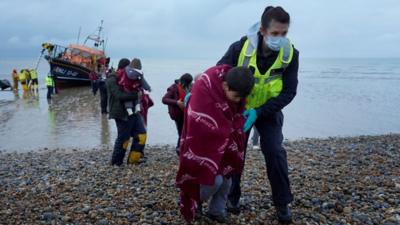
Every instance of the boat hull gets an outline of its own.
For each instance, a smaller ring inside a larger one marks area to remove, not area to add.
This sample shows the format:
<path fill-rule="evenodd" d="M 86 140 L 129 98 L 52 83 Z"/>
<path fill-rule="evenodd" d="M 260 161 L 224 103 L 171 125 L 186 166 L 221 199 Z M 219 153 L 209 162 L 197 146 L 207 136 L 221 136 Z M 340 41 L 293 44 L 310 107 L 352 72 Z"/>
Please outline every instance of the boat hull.
<path fill-rule="evenodd" d="M 90 81 L 89 76 L 91 70 L 87 68 L 80 65 L 74 64 L 70 62 L 61 59 L 53 58 L 49 58 L 48 61 L 50 65 L 50 71 L 51 75 L 53 75 L 55 82 L 61 86 L 65 87 L 71 85 L 71 86 L 84 85 L 90 85 Z"/>

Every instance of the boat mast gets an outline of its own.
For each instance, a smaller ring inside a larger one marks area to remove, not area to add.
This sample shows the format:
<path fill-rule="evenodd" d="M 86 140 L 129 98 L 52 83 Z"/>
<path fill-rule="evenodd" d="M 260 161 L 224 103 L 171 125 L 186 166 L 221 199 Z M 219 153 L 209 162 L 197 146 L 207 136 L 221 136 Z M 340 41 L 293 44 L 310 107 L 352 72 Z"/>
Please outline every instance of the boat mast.
<path fill-rule="evenodd" d="M 102 40 L 101 35 L 101 33 L 103 29 L 103 20 L 101 20 L 101 23 L 99 27 L 98 28 L 98 32 L 96 36 L 96 34 L 90 35 L 87 37 L 84 43 L 85 46 L 86 43 L 88 39 L 89 41 L 89 39 L 94 41 L 94 47 L 99 48 L 102 44 L 103 46 L 103 50 L 104 48 L 104 40 Z"/>
<path fill-rule="evenodd" d="M 103 24 L 103 20 L 101 20 L 101 22 L 98 33 L 99 41 L 100 39 L 101 32 L 103 28 L 103 26 L 102 28 Z"/>
<path fill-rule="evenodd" d="M 77 40 L 77 44 L 79 44 L 79 42 L 81 31 L 81 25 L 79 28 Z"/>

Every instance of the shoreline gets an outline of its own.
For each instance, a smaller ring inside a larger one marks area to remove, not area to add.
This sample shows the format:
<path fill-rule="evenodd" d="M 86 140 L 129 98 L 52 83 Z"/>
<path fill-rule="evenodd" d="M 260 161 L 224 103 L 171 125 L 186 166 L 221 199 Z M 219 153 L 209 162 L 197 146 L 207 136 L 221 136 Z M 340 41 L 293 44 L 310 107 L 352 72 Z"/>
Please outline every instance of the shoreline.
<path fill-rule="evenodd" d="M 0 201 L 2 205 L 0 209 L 0 224 L 126 224 L 184 224 L 177 205 L 178 191 L 175 186 L 175 176 L 178 164 L 173 145 L 157 145 L 145 147 L 148 160 L 145 164 L 117 167 L 108 165 L 112 150 L 108 148 L 89 149 L 51 149 L 26 152 L 0 152 Z M 295 200 L 292 204 L 294 224 L 383 224 L 387 225 L 400 223 L 400 150 L 400 134 L 387 134 L 389 135 L 321 138 L 309 138 L 285 141 L 284 145 L 288 153 L 289 175 Z M 238 216 L 231 216 L 231 224 L 279 224 L 275 220 L 270 188 L 267 180 L 263 156 L 259 150 L 248 150 L 242 186 L 242 213 Z"/>
<path fill-rule="evenodd" d="M 10 153 L 14 154 L 35 153 L 45 152 L 49 151 L 66 152 L 89 151 L 108 150 L 112 151 L 113 147 L 113 144 L 107 145 L 103 144 L 98 146 L 92 147 L 78 147 L 74 146 L 70 147 L 53 147 L 55 148 L 47 147 L 40 147 L 32 149 L 27 149 L 19 150 L 13 149 L 9 150 L 0 148 L 0 154 L 10 154 Z M 400 133 L 394 132 L 387 132 L 389 133 L 377 134 L 356 135 L 338 136 L 316 137 L 310 137 L 288 138 L 284 138 L 283 144 L 302 141 L 325 141 L 343 139 L 348 139 L 369 138 L 387 136 L 399 136 L 400 138 Z M 158 143 L 154 144 L 146 144 L 145 149 L 160 148 L 175 148 L 175 143 Z M 249 139 L 249 143 L 251 142 Z"/>

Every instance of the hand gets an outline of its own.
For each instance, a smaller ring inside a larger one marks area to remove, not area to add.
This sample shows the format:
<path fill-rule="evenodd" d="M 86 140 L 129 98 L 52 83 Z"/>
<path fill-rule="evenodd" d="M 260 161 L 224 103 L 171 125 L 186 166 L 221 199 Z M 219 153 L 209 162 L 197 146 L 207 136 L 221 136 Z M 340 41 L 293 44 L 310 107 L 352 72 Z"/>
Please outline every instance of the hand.
<path fill-rule="evenodd" d="M 190 92 L 186 94 L 184 98 L 184 106 L 186 107 L 188 102 L 191 95 L 191 92 Z"/>
<path fill-rule="evenodd" d="M 243 113 L 243 116 L 247 118 L 246 119 L 243 129 L 245 133 L 246 132 L 249 131 L 255 122 L 258 116 L 256 110 L 252 108 L 247 110 Z"/>
<path fill-rule="evenodd" d="M 182 110 L 184 109 L 184 103 L 182 101 L 178 100 L 177 103 L 178 107 Z"/>

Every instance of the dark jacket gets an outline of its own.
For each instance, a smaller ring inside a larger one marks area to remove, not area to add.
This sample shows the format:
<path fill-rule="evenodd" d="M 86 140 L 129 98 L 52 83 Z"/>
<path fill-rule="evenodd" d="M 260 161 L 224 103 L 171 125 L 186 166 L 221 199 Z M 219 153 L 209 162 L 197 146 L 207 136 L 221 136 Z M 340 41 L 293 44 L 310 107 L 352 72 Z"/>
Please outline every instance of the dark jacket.
<path fill-rule="evenodd" d="M 266 116 L 271 115 L 282 110 L 286 106 L 293 100 L 297 92 L 298 77 L 299 57 L 299 51 L 295 48 L 292 60 L 288 67 L 284 70 L 282 78 L 283 82 L 283 88 L 281 92 L 277 97 L 273 98 L 268 101 L 263 105 L 256 109 L 259 116 Z M 237 66 L 239 56 L 242 48 L 244 44 L 248 37 L 243 37 L 242 39 L 236 42 L 231 45 L 226 53 L 220 60 L 217 64 L 228 64 L 232 66 Z M 263 45 L 259 44 L 257 51 L 257 66 L 261 73 L 265 73 L 272 65 L 276 59 L 278 52 L 274 52 L 266 57 L 262 53 L 262 46 Z M 259 43 L 263 41 L 262 37 L 263 36 L 259 35 Z"/>
<path fill-rule="evenodd" d="M 177 104 L 177 102 L 179 99 L 179 93 L 177 84 L 175 81 L 175 84 L 171 85 L 167 90 L 167 92 L 162 99 L 162 103 L 166 105 L 168 105 L 168 111 L 170 116 L 172 120 L 176 120 L 182 118 L 183 118 L 184 114 Z"/>
<path fill-rule="evenodd" d="M 126 93 L 118 86 L 117 77 L 116 73 L 112 73 L 106 80 L 106 86 L 108 95 L 109 111 L 109 118 L 112 119 L 116 119 L 127 120 L 128 118 L 128 113 L 123 103 L 125 101 L 136 101 L 138 97 L 137 92 Z"/>

